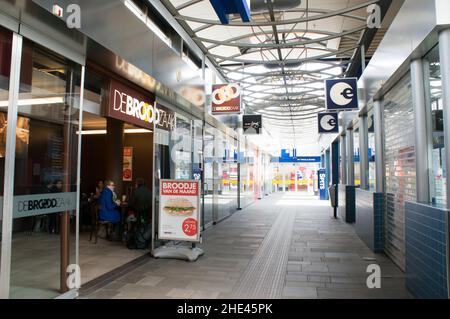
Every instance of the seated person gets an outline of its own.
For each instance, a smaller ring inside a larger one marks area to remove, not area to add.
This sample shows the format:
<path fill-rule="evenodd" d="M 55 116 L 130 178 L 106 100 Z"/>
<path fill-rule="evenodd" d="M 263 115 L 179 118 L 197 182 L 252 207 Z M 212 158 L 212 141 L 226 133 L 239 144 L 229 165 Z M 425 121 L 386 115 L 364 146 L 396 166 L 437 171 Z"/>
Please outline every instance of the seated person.
<path fill-rule="evenodd" d="M 109 180 L 105 182 L 105 187 L 101 193 L 99 200 L 100 209 L 99 214 L 99 221 L 103 221 L 110 222 L 116 224 L 120 222 L 121 218 L 119 210 L 120 202 L 119 200 L 114 201 L 114 190 L 115 186 L 113 181 Z"/>

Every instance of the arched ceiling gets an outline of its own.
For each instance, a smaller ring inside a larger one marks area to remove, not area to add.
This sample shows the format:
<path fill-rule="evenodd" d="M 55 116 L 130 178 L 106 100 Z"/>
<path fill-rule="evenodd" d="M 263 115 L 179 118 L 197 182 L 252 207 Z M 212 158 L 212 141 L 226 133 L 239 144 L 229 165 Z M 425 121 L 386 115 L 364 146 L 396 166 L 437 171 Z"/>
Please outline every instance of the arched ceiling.
<path fill-rule="evenodd" d="M 162 2 L 209 58 L 228 81 L 241 83 L 244 89 L 244 105 L 248 114 L 264 114 L 264 124 L 274 137 L 282 140 L 284 144 L 296 146 L 306 143 L 316 142 L 318 138 L 316 121 L 317 113 L 325 110 L 324 99 L 324 79 L 344 76 L 349 64 L 357 51 L 362 36 L 367 27 L 367 7 L 380 1 L 376 0 L 302 0 L 301 4 L 288 9 L 278 9 L 268 0 L 263 11 L 252 12 L 252 21 L 248 23 L 242 22 L 239 15 L 231 16 L 229 25 L 221 24 L 209 0 L 162 0 Z"/>

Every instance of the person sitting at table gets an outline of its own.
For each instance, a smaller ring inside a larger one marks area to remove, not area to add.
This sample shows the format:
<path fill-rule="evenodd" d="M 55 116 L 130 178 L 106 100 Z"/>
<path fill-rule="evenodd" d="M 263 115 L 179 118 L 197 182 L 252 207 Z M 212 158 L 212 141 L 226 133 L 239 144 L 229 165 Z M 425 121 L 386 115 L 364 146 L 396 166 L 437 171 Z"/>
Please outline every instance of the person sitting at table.
<path fill-rule="evenodd" d="M 146 181 L 142 178 L 137 178 L 136 180 L 135 189 L 133 193 L 129 202 L 129 206 L 136 212 L 138 216 L 146 222 L 149 222 L 149 219 L 151 211 L 152 199 L 152 194 L 150 190 L 146 186 Z"/>
<path fill-rule="evenodd" d="M 121 219 L 119 210 L 120 204 L 120 200 L 114 200 L 114 191 L 115 185 L 113 181 L 107 180 L 105 183 L 105 187 L 101 193 L 99 200 L 100 209 L 99 212 L 99 222 L 111 222 L 112 224 L 116 224 L 120 223 Z"/>

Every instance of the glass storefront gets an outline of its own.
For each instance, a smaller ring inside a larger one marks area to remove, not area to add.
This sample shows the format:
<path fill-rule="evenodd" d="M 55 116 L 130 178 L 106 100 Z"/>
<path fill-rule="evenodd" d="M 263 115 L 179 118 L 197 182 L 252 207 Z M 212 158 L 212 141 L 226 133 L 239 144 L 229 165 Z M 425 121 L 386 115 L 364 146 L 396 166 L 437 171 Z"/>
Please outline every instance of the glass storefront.
<path fill-rule="evenodd" d="M 431 149 L 430 190 L 432 203 L 437 204 L 446 204 L 446 179 L 444 135 L 443 112 L 442 90 L 441 71 L 439 55 L 439 47 L 437 46 L 425 56 L 425 60 L 427 61 L 429 66 L 428 70 L 429 96 L 430 100 L 429 107 L 431 107 L 431 119 L 432 121 L 430 131 L 431 136 L 429 140 L 432 142 Z"/>
<path fill-rule="evenodd" d="M 289 192 L 299 192 L 310 195 L 314 195 L 315 191 L 315 185 L 317 177 L 317 172 L 319 169 L 319 164 L 313 163 L 272 163 L 270 166 L 272 173 L 272 179 L 273 190 L 276 192 L 280 192 L 284 191 Z"/>
<path fill-rule="evenodd" d="M 359 143 L 360 145 L 359 138 L 359 128 L 354 128 L 353 132 L 354 154 L 354 185 L 357 186 L 357 187 L 361 185 L 361 181 L 360 162 L 360 150 Z"/>
<path fill-rule="evenodd" d="M 80 98 L 81 66 L 25 40 L 23 44 L 21 68 L 15 160 L 14 197 L 19 206 L 13 212 L 13 226 L 11 256 L 11 275 L 10 298 L 24 298 L 31 297 L 49 298 L 67 290 L 65 281 L 67 265 L 76 263 L 75 245 L 78 234 L 76 230 L 77 172 L 78 141 Z"/>
<path fill-rule="evenodd" d="M 155 213 L 158 209 L 159 180 L 164 179 L 202 179 L 203 201 L 203 224 L 207 226 L 219 221 L 237 210 L 250 204 L 259 196 L 264 186 L 262 152 L 243 138 L 226 134 L 185 113 L 175 113 L 169 105 L 176 121 L 172 129 L 146 128 L 105 114 L 105 107 L 111 109 L 111 84 L 114 80 L 128 90 L 118 94 L 151 94 L 90 61 L 84 79 L 82 77 L 84 67 L 30 41 L 24 40 L 22 54 L 15 155 L 14 190 L 14 202 L 23 204 L 22 209 L 14 209 L 11 253 L 10 298 L 53 298 L 73 287 L 67 287 L 67 265 L 81 265 L 81 285 L 113 269 L 106 268 L 98 270 L 98 266 L 106 264 L 115 268 L 143 254 L 136 252 L 128 255 L 126 245 L 119 245 L 119 253 L 103 249 L 108 231 L 103 234 L 94 228 L 95 205 L 89 205 L 95 196 L 101 180 L 112 179 L 118 187 L 116 195 L 125 205 L 132 195 L 137 177 L 143 177 L 154 194 Z M 3 194 L 10 64 L 12 33 L 0 28 L 0 116 L 1 124 L 0 173 L 1 177 L 0 196 Z M 109 153 L 110 133 L 115 130 L 114 124 L 119 130 L 115 153 Z M 122 221 L 130 216 L 126 206 L 120 205 Z M 82 81 L 84 85 L 83 111 L 80 110 Z M 109 162 L 115 162 L 114 176 L 110 176 Z M 91 242 L 92 234 L 99 234 L 98 242 Z M 126 175 L 125 165 L 131 165 L 128 170 L 134 175 Z M 125 155 L 125 148 L 132 149 L 132 153 Z M 120 233 L 125 234 L 125 222 Z"/>
<path fill-rule="evenodd" d="M 376 189 L 376 166 L 375 159 L 376 153 L 375 144 L 374 121 L 373 110 L 371 110 L 368 115 L 368 152 L 369 170 L 368 174 L 369 184 L 369 190 L 371 191 L 375 191 Z"/>
<path fill-rule="evenodd" d="M 2 213 L 3 211 L 3 193 L 4 185 L 5 165 L 6 147 L 7 125 L 9 98 L 10 67 L 10 61 L 12 46 L 12 32 L 9 31 L 0 27 L 0 235 L 2 235 L 3 223 Z M 0 262 L 2 257 L 2 249 L 0 249 Z M 1 236 L 0 240 L 2 240 Z"/>

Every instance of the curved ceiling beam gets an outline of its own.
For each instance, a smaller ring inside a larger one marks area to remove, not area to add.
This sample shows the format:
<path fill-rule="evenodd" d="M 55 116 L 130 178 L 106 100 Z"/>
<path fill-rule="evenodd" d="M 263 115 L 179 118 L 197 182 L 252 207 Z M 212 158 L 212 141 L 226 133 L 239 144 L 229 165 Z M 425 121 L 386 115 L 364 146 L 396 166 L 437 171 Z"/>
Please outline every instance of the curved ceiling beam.
<path fill-rule="evenodd" d="M 215 60 L 219 65 L 220 68 L 220 63 L 227 61 L 231 61 L 241 63 L 247 63 L 263 65 L 265 64 L 276 65 L 283 65 L 285 66 L 291 64 L 296 64 L 305 62 L 310 61 L 316 61 L 323 58 L 330 57 L 343 54 L 347 52 L 353 51 L 359 47 L 355 46 L 348 49 L 342 50 L 338 50 L 334 52 L 328 53 L 307 58 L 283 60 L 283 62 L 276 60 L 262 61 L 264 60 L 250 60 L 244 59 L 230 58 L 222 56 L 209 53 L 206 55 L 209 57 L 220 60 L 220 61 Z"/>
<path fill-rule="evenodd" d="M 282 25 L 303 23 L 325 19 L 337 16 L 341 16 L 345 15 L 345 17 L 362 21 L 366 21 L 367 18 L 359 16 L 348 14 L 351 12 L 359 10 L 367 7 L 378 2 L 380 0 L 373 0 L 362 3 L 354 5 L 350 7 L 338 10 L 333 11 L 308 8 L 307 12 L 318 13 L 317 15 L 310 16 L 306 18 L 289 19 L 283 20 L 272 21 L 250 22 L 236 22 L 230 21 L 230 23 L 226 25 L 227 27 L 240 26 L 240 27 L 245 26 L 249 27 L 252 26 L 278 26 Z M 214 20 L 198 18 L 186 16 L 180 14 L 180 15 L 175 16 L 176 19 L 204 24 L 211 26 L 217 25 L 222 26 L 223 24 L 218 20 Z M 202 30 L 204 30 L 200 28 L 193 31 L 197 33 Z"/>
<path fill-rule="evenodd" d="M 289 42 L 277 44 L 273 43 L 261 43 L 259 44 L 234 42 L 233 40 L 215 40 L 207 38 L 200 37 L 196 37 L 197 40 L 214 44 L 215 45 L 207 47 L 208 51 L 219 46 L 246 48 L 289 48 L 299 46 L 305 46 L 311 44 L 323 42 L 338 38 L 342 38 L 354 33 L 360 32 L 366 29 L 367 25 L 365 25 L 340 33 L 336 33 L 324 37 L 302 41 L 294 42 Z M 243 39 L 250 38 L 256 35 L 252 33 L 247 35 Z M 279 33 L 283 33 L 281 30 Z M 296 31 L 290 31 L 291 33 Z M 308 32 L 316 33 L 311 31 Z"/>
<path fill-rule="evenodd" d="M 240 64 L 242 65 L 238 65 L 231 67 L 226 65 L 222 65 L 221 68 L 222 70 L 226 71 L 226 74 L 231 73 L 237 73 L 245 75 L 252 75 L 256 76 L 263 75 L 267 74 L 267 72 L 259 72 L 261 73 L 253 72 L 249 72 L 244 70 L 250 68 L 254 67 L 255 66 L 244 65 Z M 312 64 L 312 65 L 317 64 L 321 64 L 328 65 L 328 67 L 322 69 L 331 69 L 331 68 L 344 66 L 347 64 L 346 61 L 339 62 L 335 61 L 319 60 L 317 61 L 309 61 L 302 64 L 302 66 L 306 66 Z M 302 71 L 303 70 L 288 69 L 285 71 L 286 73 L 298 71 Z M 280 72 L 283 70 L 277 70 L 275 71 L 270 71 L 273 72 Z M 320 69 L 314 69 L 313 71 L 322 70 Z M 239 71 L 242 70 L 244 71 Z"/>
<path fill-rule="evenodd" d="M 238 57 L 244 57 L 251 54 L 258 53 L 269 52 L 267 51 L 277 50 L 277 47 L 269 47 L 267 48 L 262 48 L 257 50 L 242 54 L 243 53 L 238 53 L 227 57 L 218 55 L 209 54 L 209 56 L 214 56 L 214 58 L 216 58 L 218 63 L 221 63 L 225 61 L 234 61 L 232 60 Z M 340 52 L 337 50 L 327 48 L 315 47 L 298 47 L 300 48 L 295 48 L 301 50 L 308 52 L 306 51 L 309 50 L 314 50 L 328 52 L 333 55 L 335 55 Z M 278 60 L 274 60 L 279 62 L 281 62 Z M 268 60 L 269 61 L 274 61 L 272 60 Z M 292 61 L 296 61 L 294 60 L 289 60 Z M 262 61 L 266 61 L 266 60 L 262 60 Z M 296 62 L 291 62 L 294 63 Z"/>

